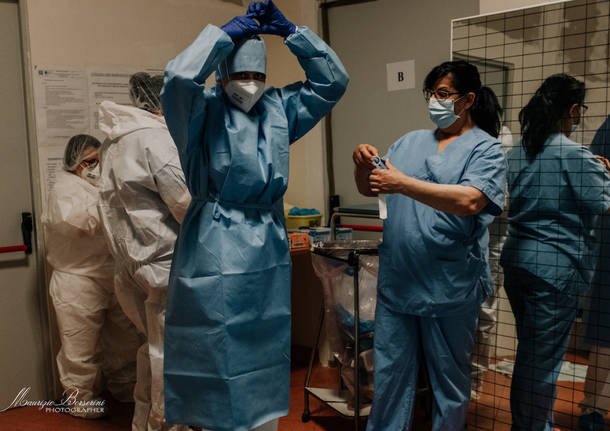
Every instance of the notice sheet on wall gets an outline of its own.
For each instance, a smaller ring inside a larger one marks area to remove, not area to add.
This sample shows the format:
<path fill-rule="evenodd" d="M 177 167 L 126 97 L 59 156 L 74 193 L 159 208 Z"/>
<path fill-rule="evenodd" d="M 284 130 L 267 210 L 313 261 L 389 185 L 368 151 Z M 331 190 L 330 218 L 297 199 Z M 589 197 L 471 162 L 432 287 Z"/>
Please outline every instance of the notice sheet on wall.
<path fill-rule="evenodd" d="M 63 67 L 59 68 L 34 67 L 35 85 L 35 100 L 38 146 L 65 144 L 70 137 L 79 133 L 85 133 L 89 128 L 89 105 L 87 89 L 87 78 L 85 69 Z"/>
<path fill-rule="evenodd" d="M 129 77 L 140 70 L 152 75 L 163 74 L 163 69 L 156 67 L 81 67 L 52 67 L 34 66 L 34 89 L 37 139 L 39 150 L 39 162 L 43 184 L 42 189 L 43 200 L 46 206 L 46 197 L 55 184 L 57 171 L 62 169 L 64 148 L 70 138 L 78 134 L 91 134 L 103 142 L 105 137 L 98 127 L 98 107 L 102 101 L 107 100 L 124 105 L 132 105 L 129 95 Z"/>

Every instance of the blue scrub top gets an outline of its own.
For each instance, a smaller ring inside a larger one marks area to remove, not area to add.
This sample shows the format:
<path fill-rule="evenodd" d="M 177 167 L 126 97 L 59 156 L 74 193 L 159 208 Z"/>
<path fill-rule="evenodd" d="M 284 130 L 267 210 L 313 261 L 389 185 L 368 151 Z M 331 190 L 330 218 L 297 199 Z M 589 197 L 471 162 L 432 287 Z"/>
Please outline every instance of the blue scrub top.
<path fill-rule="evenodd" d="M 590 147 L 590 151 L 595 155 L 600 155 L 606 158 L 610 158 L 610 115 L 598 130 L 595 135 Z M 601 247 L 599 255 L 604 259 L 603 266 L 601 259 L 597 269 L 604 271 L 610 271 L 610 215 L 603 215 L 601 218 L 600 239 Z M 599 281 L 601 281 L 610 286 L 610 275 Z M 610 296 L 610 287 L 607 291 L 607 295 Z"/>
<path fill-rule="evenodd" d="M 599 224 L 600 216 L 610 208 L 610 177 L 604 167 L 587 148 L 569 139 L 563 134 L 558 133 L 549 136 L 541 152 L 533 159 L 528 158 L 521 142 L 508 153 L 509 213 L 509 233 L 501 257 L 501 266 L 522 268 L 567 293 L 580 294 L 590 283 L 596 266 L 598 243 L 595 236 L 595 229 Z"/>
<path fill-rule="evenodd" d="M 500 142 L 476 126 L 455 140 L 438 154 L 438 141 L 435 130 L 421 130 L 412 132 L 404 136 L 391 146 L 386 156 L 397 169 L 409 176 L 422 180 L 440 184 L 456 184 L 475 187 L 484 193 L 491 202 L 477 215 L 459 216 L 445 213 L 400 194 L 387 195 L 388 218 L 384 222 L 383 243 L 380 248 L 380 264 L 378 298 L 388 307 L 396 312 L 431 317 L 458 315 L 476 311 L 480 304 L 493 290 L 488 260 L 488 226 L 503 210 L 506 186 L 504 151 Z"/>

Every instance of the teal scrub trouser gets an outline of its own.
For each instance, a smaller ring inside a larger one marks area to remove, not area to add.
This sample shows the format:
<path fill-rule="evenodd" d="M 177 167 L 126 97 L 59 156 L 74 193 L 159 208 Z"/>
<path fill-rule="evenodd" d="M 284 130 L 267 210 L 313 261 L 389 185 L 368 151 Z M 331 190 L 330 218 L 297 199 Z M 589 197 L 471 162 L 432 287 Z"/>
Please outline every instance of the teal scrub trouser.
<path fill-rule="evenodd" d="M 470 377 L 471 369 L 470 358 L 478 314 L 475 310 L 467 315 L 436 318 L 416 316 L 394 312 L 378 300 L 376 307 L 374 353 L 375 364 L 374 381 L 374 400 L 366 431 L 401 431 L 411 429 L 417 377 L 422 355 L 426 363 L 434 399 L 432 431 L 463 431 L 470 395 Z"/>
<path fill-rule="evenodd" d="M 512 431 L 550 431 L 554 430 L 553 419 L 553 407 L 556 395 L 556 384 L 569 340 L 570 329 L 577 313 L 578 297 L 560 291 L 550 284 L 522 269 L 505 267 L 505 289 L 515 317 L 518 343 L 511 388 L 511 397 Z"/>

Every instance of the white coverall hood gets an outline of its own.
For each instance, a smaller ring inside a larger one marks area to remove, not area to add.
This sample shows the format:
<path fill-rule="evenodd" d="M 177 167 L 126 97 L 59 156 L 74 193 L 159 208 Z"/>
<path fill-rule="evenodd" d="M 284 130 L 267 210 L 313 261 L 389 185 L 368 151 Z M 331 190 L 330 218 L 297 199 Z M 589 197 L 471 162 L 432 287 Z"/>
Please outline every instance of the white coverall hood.
<path fill-rule="evenodd" d="M 103 101 L 99 107 L 99 127 L 102 132 L 107 135 L 109 139 L 113 140 L 139 129 L 150 128 L 167 128 L 164 117 L 149 112 L 132 106 L 122 105 L 109 101 Z"/>

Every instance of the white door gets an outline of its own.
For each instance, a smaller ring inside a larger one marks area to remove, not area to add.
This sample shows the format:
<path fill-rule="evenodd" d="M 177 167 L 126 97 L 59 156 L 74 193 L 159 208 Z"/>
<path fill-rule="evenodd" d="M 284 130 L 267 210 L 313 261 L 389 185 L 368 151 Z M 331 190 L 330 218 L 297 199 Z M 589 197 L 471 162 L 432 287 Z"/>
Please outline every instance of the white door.
<path fill-rule="evenodd" d="M 7 408 L 23 388 L 31 388 L 27 400 L 45 400 L 46 392 L 45 378 L 49 365 L 48 347 L 45 347 L 46 305 L 44 290 L 39 288 L 36 249 L 30 255 L 20 252 L 0 253 L 0 410 Z M 33 212 L 32 186 L 27 136 L 18 3 L 14 1 L 1 0 L 0 8 L 0 121 L 0 247 L 23 244 L 21 229 L 21 212 Z"/>

